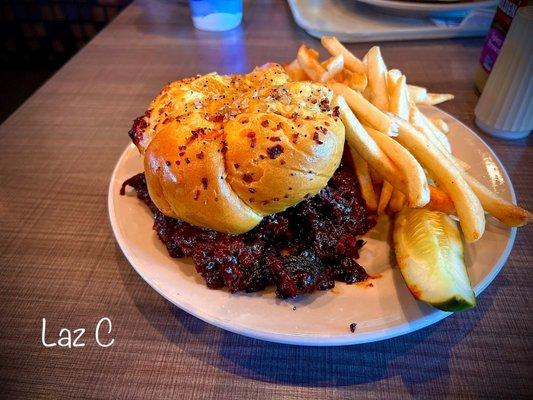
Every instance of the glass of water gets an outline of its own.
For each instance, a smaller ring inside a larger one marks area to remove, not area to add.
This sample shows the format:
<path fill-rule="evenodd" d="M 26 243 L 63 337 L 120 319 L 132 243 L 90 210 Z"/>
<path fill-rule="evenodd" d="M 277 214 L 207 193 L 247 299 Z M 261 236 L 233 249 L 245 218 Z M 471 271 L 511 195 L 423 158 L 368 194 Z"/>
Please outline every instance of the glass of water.
<path fill-rule="evenodd" d="M 241 23 L 242 17 L 242 9 L 243 7 L 242 0 L 190 0 L 190 6 L 191 14 L 194 26 L 198 29 L 208 31 L 225 31 L 230 30 L 236 27 Z"/>

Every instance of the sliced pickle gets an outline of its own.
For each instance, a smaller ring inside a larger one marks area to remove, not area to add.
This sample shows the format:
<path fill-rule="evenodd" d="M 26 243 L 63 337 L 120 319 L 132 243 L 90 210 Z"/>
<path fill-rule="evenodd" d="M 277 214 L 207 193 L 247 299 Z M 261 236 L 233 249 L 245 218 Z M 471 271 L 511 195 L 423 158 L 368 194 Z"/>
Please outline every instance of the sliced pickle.
<path fill-rule="evenodd" d="M 463 245 L 457 223 L 444 213 L 420 209 L 414 209 L 404 208 L 396 217 L 393 236 L 396 256 L 403 278 L 414 297 L 443 311 L 461 311 L 476 306 L 476 301 L 465 266 Z"/>

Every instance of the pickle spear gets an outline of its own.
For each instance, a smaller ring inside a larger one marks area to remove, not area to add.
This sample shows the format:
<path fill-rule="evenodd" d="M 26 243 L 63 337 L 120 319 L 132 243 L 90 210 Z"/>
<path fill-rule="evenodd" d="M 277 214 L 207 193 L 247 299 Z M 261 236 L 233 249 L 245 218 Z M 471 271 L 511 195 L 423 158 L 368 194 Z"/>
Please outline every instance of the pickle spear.
<path fill-rule="evenodd" d="M 413 209 L 405 208 L 396 216 L 393 236 L 396 258 L 403 277 L 409 289 L 415 298 L 431 305 L 441 310 L 450 312 L 461 311 L 474 307 L 476 303 L 475 294 L 471 286 L 465 265 L 463 245 L 457 223 L 444 213 L 420 209 Z"/>

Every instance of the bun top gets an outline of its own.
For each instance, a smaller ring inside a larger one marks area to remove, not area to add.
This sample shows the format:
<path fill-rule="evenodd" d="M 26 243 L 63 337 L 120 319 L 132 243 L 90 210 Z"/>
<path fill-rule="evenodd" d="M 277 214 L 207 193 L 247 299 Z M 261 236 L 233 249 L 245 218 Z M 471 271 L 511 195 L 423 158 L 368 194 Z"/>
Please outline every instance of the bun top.
<path fill-rule="evenodd" d="M 144 157 L 145 174 L 150 196 L 157 207 L 166 215 L 184 220 L 195 225 L 233 234 L 244 233 L 257 225 L 264 216 L 281 211 L 315 194 L 324 187 L 339 165 L 344 148 L 344 127 L 335 109 L 331 107 L 333 93 L 324 86 L 309 82 L 290 82 L 282 67 L 270 64 L 256 69 L 249 74 L 220 76 L 214 73 L 169 83 L 152 102 L 148 111 L 134 123 L 130 136 Z"/>

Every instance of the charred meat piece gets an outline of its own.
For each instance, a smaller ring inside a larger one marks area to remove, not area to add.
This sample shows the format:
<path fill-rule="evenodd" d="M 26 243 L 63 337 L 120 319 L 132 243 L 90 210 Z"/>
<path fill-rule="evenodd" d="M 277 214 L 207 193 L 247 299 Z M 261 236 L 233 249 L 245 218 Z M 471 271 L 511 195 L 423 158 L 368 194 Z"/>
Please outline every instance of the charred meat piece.
<path fill-rule="evenodd" d="M 262 290 L 271 285 L 276 285 L 278 297 L 286 298 L 334 287 L 335 280 L 351 283 L 363 281 L 369 277 L 364 270 L 355 260 L 363 243 L 358 237 L 369 230 L 375 223 L 368 215 L 359 191 L 357 180 L 349 168 L 341 166 L 324 189 L 316 195 L 282 212 L 265 217 L 257 227 L 242 235 L 231 235 L 197 227 L 183 221 L 164 216 L 151 201 L 143 174 L 138 174 L 124 182 L 121 192 L 124 194 L 126 185 L 133 187 L 138 196 L 150 209 L 154 216 L 154 229 L 172 257 L 191 257 L 195 264 L 197 272 L 202 276 L 208 287 L 215 289 L 225 287 L 231 292 L 253 292 Z"/>
<path fill-rule="evenodd" d="M 299 253 L 269 260 L 269 265 L 272 270 L 277 290 L 277 295 L 282 298 L 290 298 L 317 290 L 325 290 L 334 287 L 333 270 L 325 264 L 323 262 L 312 249 L 305 249 Z"/>

